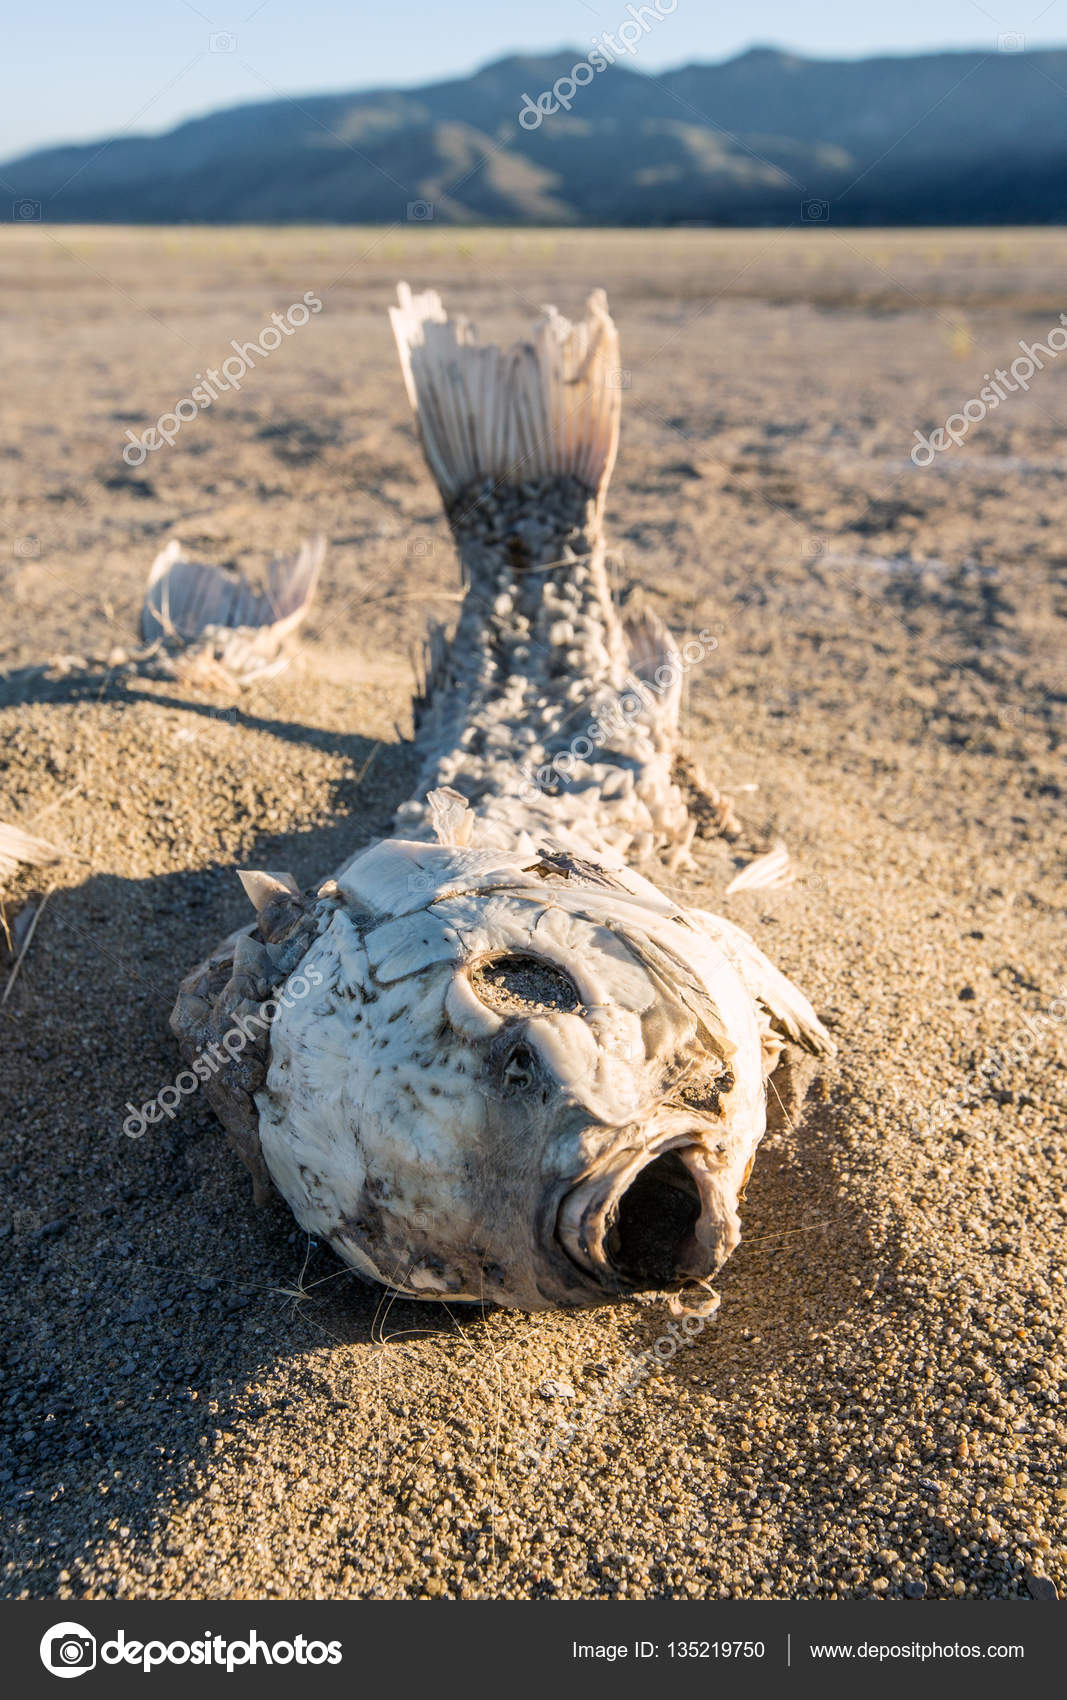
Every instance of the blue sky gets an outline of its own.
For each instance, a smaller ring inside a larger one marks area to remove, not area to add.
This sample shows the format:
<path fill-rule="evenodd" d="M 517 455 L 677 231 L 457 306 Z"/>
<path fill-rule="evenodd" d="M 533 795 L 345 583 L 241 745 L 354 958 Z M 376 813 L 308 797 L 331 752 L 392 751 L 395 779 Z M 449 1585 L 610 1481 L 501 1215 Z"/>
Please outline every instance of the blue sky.
<path fill-rule="evenodd" d="M 185 118 L 239 102 L 296 94 L 382 85 L 407 86 L 466 71 L 510 51 L 545 51 L 565 45 L 581 48 L 627 19 L 626 0 L 376 0 L 84 0 L 38 0 L 6 9 L 0 74 L 0 158 L 54 141 L 88 139 L 123 131 L 160 131 Z M 831 57 L 958 46 L 991 47 L 1001 35 L 1020 35 L 1032 46 L 1067 41 L 1067 0 L 894 0 L 879 6 L 848 0 L 750 0 L 720 5 L 713 0 L 678 0 L 674 12 L 651 27 L 630 64 L 653 71 L 695 60 L 718 60 L 761 42 Z"/>

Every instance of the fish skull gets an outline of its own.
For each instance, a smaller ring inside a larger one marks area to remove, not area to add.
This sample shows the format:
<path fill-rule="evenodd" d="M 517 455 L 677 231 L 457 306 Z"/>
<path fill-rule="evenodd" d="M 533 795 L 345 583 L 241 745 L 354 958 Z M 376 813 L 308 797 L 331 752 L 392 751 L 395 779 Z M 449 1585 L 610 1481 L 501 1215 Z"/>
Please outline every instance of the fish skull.
<path fill-rule="evenodd" d="M 299 967 L 315 995 L 280 999 L 270 1032 L 270 1069 L 256 1098 L 262 1153 L 272 1177 L 306 1231 L 325 1239 L 358 1270 L 387 1286 L 419 1297 L 493 1302 L 528 1309 L 607 1302 L 627 1293 L 694 1291 L 716 1271 L 740 1239 L 736 1205 L 765 1122 L 760 1036 L 752 998 L 723 945 L 654 886 L 625 868 L 545 849 L 529 854 L 388 839 L 353 859 L 337 876 L 338 896 Z"/>

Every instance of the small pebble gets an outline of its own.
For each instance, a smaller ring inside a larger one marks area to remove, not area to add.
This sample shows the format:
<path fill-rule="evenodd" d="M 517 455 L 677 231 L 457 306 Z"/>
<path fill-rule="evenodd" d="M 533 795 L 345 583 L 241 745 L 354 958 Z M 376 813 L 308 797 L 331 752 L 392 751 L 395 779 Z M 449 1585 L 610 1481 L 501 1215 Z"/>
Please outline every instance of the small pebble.
<path fill-rule="evenodd" d="M 1031 1598 L 1038 1600 L 1054 1601 L 1059 1599 L 1059 1594 L 1056 1586 L 1052 1579 L 1042 1574 L 1031 1572 L 1027 1573 L 1027 1585 Z"/>
<path fill-rule="evenodd" d="M 561 1380 L 549 1378 L 540 1383 L 537 1390 L 541 1397 L 550 1400 L 569 1400 L 574 1398 L 574 1389 L 570 1384 Z"/>

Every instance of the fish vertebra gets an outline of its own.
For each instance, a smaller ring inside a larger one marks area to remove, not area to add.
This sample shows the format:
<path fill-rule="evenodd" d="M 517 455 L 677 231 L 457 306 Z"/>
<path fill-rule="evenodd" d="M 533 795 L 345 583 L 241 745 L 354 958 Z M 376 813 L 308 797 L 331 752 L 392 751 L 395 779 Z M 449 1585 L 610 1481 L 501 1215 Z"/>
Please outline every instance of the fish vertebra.
<path fill-rule="evenodd" d="M 415 296 L 402 284 L 392 318 L 409 395 L 459 552 L 467 592 L 452 640 L 434 631 L 415 721 L 420 783 L 397 817 L 397 835 L 355 855 L 324 885 L 302 894 L 289 875 L 242 873 L 258 919 L 185 980 L 172 1021 L 188 1057 L 239 1029 L 246 1040 L 205 1087 L 262 1194 L 273 1181 L 301 1223 L 365 1275 L 412 1296 L 538 1307 L 593 1304 L 644 1290 L 709 1304 L 706 1285 L 741 1237 L 737 1208 L 766 1120 L 766 1083 L 787 1038 L 823 1054 L 834 1048 L 807 1000 L 733 923 L 677 903 L 629 866 L 664 852 L 678 865 L 695 831 L 676 773 L 675 740 L 684 654 L 655 615 L 611 602 L 601 515 L 617 446 L 621 392 L 616 331 L 600 291 L 574 327 L 549 307 L 530 341 L 509 351 L 478 345 L 467 322 L 448 320 L 435 293 Z M 715 819 L 730 824 L 729 802 L 710 793 Z"/>

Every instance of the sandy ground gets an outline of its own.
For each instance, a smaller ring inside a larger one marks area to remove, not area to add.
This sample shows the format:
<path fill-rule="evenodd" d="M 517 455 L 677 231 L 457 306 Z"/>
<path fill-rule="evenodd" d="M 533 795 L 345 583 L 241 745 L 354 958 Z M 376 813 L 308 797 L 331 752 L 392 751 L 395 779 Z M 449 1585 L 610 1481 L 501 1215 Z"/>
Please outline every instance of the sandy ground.
<path fill-rule="evenodd" d="M 1033 1597 L 1067 1585 L 1062 1422 L 1065 1043 L 1061 740 L 1067 503 L 1062 446 L 1066 355 L 924 471 L 908 460 L 914 429 L 935 427 L 1059 320 L 1067 237 L 1056 233 L 790 233 L 134 232 L 0 229 L 2 592 L 0 815 L 57 839 L 67 859 L 7 888 L 6 917 L 54 885 L 2 1019 L 3 1448 L 4 1590 L 9 1596 L 238 1597 Z M 290 868 L 307 882 L 383 831 L 410 786 L 410 662 L 430 608 L 447 615 L 456 580 L 446 530 L 415 444 L 383 310 L 397 276 L 436 285 L 491 333 L 514 334 L 541 299 L 574 310 L 591 284 L 608 287 L 627 360 L 623 447 L 609 508 L 612 540 L 680 634 L 713 628 L 719 649 L 688 681 L 685 735 L 745 819 L 744 845 L 707 844 L 683 890 L 714 907 L 737 860 L 784 837 L 801 876 L 792 890 L 734 897 L 725 906 L 810 993 L 841 1045 L 794 1127 L 781 1121 L 760 1152 L 718 1320 L 619 1400 L 610 1393 L 628 1358 L 661 1338 L 667 1318 L 645 1307 L 542 1316 L 434 1310 L 373 1291 L 297 1231 L 281 1202 L 259 1209 L 202 1101 L 133 1143 L 122 1118 L 175 1076 L 167 1017 L 178 975 L 245 914 L 234 865 Z M 317 527 L 331 539 L 321 596 L 289 673 L 236 699 L 49 660 L 129 648 L 146 567 L 167 536 L 252 569 Z M 312 289 L 324 311 L 138 470 L 119 450 L 231 351 Z M 523 1461 L 528 1441 L 575 1428 L 541 1471 Z"/>

